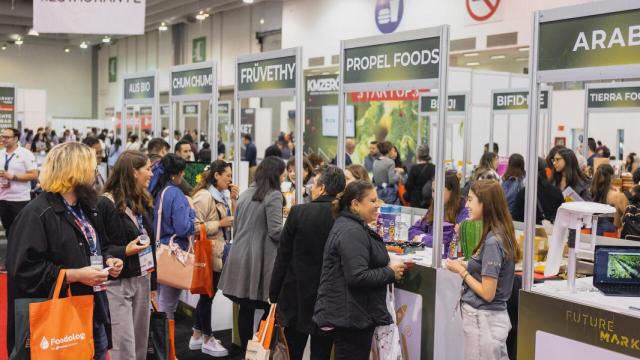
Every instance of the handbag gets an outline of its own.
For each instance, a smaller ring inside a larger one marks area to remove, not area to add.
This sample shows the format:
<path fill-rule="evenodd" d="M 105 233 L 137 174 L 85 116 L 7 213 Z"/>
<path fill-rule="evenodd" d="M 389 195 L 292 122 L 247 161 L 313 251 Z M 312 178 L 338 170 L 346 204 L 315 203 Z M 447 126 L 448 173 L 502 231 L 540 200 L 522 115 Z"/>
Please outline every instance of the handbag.
<path fill-rule="evenodd" d="M 147 355 L 147 360 L 175 360 L 175 352 L 174 331 L 173 327 L 174 321 L 167 318 L 166 313 L 158 312 L 157 305 L 154 301 L 151 301 L 152 307 L 150 318 L 150 324 Z"/>
<path fill-rule="evenodd" d="M 387 289 L 386 304 L 393 321 L 388 325 L 379 326 L 375 328 L 372 344 L 372 356 L 373 360 L 402 360 L 403 358 L 399 329 L 397 325 L 397 319 L 395 309 L 395 304 L 394 287 L 392 283 Z"/>
<path fill-rule="evenodd" d="M 194 243 L 194 265 L 192 277 L 192 281 L 190 291 L 193 294 L 199 294 L 208 295 L 211 299 L 214 295 L 213 282 L 213 251 L 212 251 L 215 241 L 209 240 L 207 238 L 205 224 L 200 224 L 199 238 Z"/>
<path fill-rule="evenodd" d="M 258 332 L 254 335 L 253 339 L 248 342 L 246 351 L 245 360 L 290 360 L 289 351 L 283 329 L 276 322 L 276 304 L 272 304 L 267 319 L 260 322 Z"/>
<path fill-rule="evenodd" d="M 156 231 L 156 244 L 158 244 L 156 252 L 157 269 L 156 270 L 158 283 L 175 288 L 185 290 L 191 290 L 192 278 L 195 260 L 193 249 L 193 242 L 190 240 L 190 245 L 187 251 L 182 250 L 179 245 L 174 242 L 175 234 L 171 237 L 168 244 L 159 244 L 160 240 L 160 233 L 162 217 L 162 207 L 164 195 L 167 189 L 166 187 L 162 192 L 159 204 L 158 215 L 158 221 Z"/>
<path fill-rule="evenodd" d="M 45 360 L 74 359 L 93 359 L 94 353 L 93 330 L 93 309 L 94 295 L 72 296 L 70 287 L 68 287 L 66 298 L 60 298 L 60 294 L 65 275 L 65 269 L 59 271 L 52 299 L 42 302 L 29 304 L 30 344 L 33 344 L 30 351 L 32 359 Z"/>

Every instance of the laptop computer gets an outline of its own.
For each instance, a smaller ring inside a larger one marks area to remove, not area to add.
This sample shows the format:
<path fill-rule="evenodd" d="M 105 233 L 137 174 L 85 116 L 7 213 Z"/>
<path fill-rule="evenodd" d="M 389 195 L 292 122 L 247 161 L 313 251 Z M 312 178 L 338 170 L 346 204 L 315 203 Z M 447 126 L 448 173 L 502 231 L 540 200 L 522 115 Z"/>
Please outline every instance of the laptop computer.
<path fill-rule="evenodd" d="M 594 260 L 594 270 L 593 285 L 607 296 L 640 296 L 640 247 L 628 246 L 596 246 Z"/>

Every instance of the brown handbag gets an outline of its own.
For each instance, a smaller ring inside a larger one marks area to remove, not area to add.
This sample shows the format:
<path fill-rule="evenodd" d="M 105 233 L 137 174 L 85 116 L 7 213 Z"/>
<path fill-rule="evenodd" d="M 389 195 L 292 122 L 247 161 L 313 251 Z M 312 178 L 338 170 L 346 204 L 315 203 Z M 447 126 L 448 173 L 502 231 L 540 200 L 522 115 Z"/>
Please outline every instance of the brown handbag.
<path fill-rule="evenodd" d="M 162 209 L 164 195 L 167 189 L 165 188 L 161 194 L 158 212 L 158 221 L 156 229 L 156 237 L 157 281 L 161 284 L 179 289 L 190 290 L 192 285 L 192 277 L 194 268 L 195 258 L 193 250 L 193 240 L 189 238 L 189 249 L 186 251 L 182 250 L 179 245 L 174 242 L 175 234 L 171 237 L 168 245 L 160 244 L 160 233 L 162 217 Z"/>

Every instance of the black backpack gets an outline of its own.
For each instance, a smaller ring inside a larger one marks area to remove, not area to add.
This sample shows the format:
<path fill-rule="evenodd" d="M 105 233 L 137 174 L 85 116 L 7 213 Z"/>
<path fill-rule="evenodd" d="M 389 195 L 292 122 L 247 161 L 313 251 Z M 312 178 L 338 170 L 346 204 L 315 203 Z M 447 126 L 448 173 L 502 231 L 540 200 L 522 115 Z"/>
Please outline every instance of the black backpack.
<path fill-rule="evenodd" d="M 623 224 L 621 232 L 621 239 L 640 241 L 640 209 L 637 203 L 633 204 L 630 203 L 626 208 L 622 220 Z"/>

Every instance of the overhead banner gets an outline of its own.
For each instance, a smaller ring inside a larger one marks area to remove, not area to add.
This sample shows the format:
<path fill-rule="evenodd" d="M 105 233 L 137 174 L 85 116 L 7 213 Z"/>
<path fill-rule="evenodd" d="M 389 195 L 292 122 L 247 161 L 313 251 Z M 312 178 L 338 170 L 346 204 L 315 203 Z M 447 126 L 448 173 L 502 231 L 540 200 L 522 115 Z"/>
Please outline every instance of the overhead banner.
<path fill-rule="evenodd" d="M 440 42 L 440 37 L 432 37 L 386 44 L 349 48 L 344 50 L 343 70 L 344 74 L 344 84 L 352 84 L 395 81 L 435 79 L 439 78 Z"/>
<path fill-rule="evenodd" d="M 0 87 L 0 129 L 9 128 L 16 128 L 15 119 L 15 100 L 16 96 L 15 91 L 15 87 Z"/>
<path fill-rule="evenodd" d="M 515 91 L 517 92 L 507 92 L 493 93 L 492 106 L 492 110 L 497 111 L 519 111 L 517 110 L 526 111 L 528 108 L 528 91 L 521 92 Z M 540 109 L 548 109 L 548 104 L 549 90 L 544 90 L 540 92 Z"/>
<path fill-rule="evenodd" d="M 120 35 L 143 35 L 145 28 L 145 16 L 146 0 L 34 0 L 33 5 L 33 29 L 40 33 L 68 33 L 91 34 Z"/>
<path fill-rule="evenodd" d="M 466 95 L 448 95 L 448 112 L 462 112 L 466 111 Z M 437 112 L 438 110 L 438 96 L 430 96 L 422 96 L 420 101 L 420 112 L 424 113 Z"/>
<path fill-rule="evenodd" d="M 276 58 L 242 63 L 238 63 L 237 72 L 237 77 L 238 91 L 272 90 L 285 89 L 294 89 L 296 76 L 296 56 L 289 56 L 287 57 Z"/>
<path fill-rule="evenodd" d="M 171 96 L 194 95 L 211 94 L 213 86 L 213 70 L 210 66 L 204 68 L 171 72 Z"/>
<path fill-rule="evenodd" d="M 640 87 L 618 87 L 614 88 L 592 88 L 588 89 L 588 109 L 600 109 L 609 108 L 613 109 L 634 108 L 640 108 Z"/>
<path fill-rule="evenodd" d="M 640 9 L 616 12 L 570 19 L 540 23 L 538 67 L 539 71 L 637 64 L 640 57 Z"/>
<path fill-rule="evenodd" d="M 133 78 L 126 78 L 124 81 L 124 96 L 125 100 L 136 99 L 153 99 L 155 94 L 155 76 L 148 76 L 147 77 Z"/>

